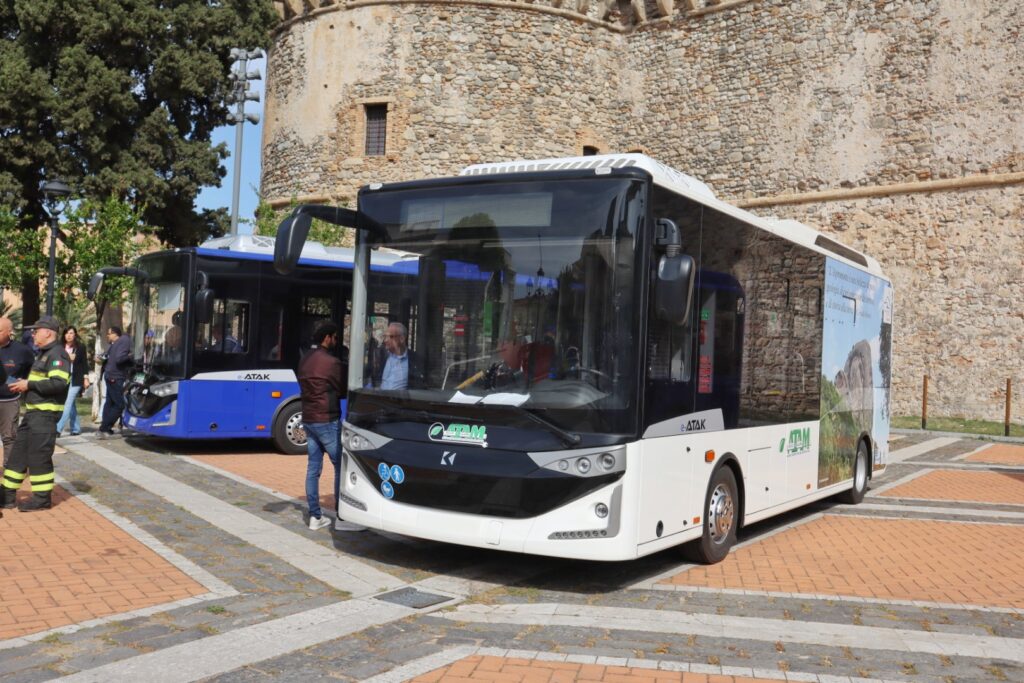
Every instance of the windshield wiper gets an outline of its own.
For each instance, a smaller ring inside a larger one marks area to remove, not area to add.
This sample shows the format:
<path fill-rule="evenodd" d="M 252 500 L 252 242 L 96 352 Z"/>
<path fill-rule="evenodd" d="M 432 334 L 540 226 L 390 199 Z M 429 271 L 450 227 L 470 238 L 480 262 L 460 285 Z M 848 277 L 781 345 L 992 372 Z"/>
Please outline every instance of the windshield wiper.
<path fill-rule="evenodd" d="M 520 414 L 526 417 L 537 424 L 541 425 L 551 433 L 561 438 L 566 446 L 576 446 L 582 441 L 581 436 L 577 433 L 566 430 L 547 419 L 529 410 L 517 405 L 505 404 Z"/>

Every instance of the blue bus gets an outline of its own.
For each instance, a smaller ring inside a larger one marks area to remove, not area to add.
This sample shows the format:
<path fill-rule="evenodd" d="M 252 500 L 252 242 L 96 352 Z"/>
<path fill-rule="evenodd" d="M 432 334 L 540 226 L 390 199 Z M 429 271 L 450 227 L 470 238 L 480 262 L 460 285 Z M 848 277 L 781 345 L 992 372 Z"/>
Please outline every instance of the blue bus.
<path fill-rule="evenodd" d="M 274 238 L 248 235 L 209 240 L 199 247 L 167 250 L 142 255 L 128 268 L 105 268 L 95 275 L 89 294 L 94 297 L 106 276 L 134 277 L 129 330 L 134 343 L 135 371 L 126 388 L 127 408 L 123 416 L 125 426 L 147 435 L 183 439 L 269 438 L 283 454 L 301 454 L 307 450 L 295 371 L 302 353 L 312 346 L 312 332 L 318 321 L 333 320 L 344 324 L 346 346 L 338 351 L 346 361 L 353 250 L 307 242 L 295 273 L 285 278 L 273 269 Z M 375 274 L 415 272 L 416 259 L 406 264 L 400 254 L 377 253 L 374 260 Z M 376 326 L 387 325 L 384 318 Z"/>

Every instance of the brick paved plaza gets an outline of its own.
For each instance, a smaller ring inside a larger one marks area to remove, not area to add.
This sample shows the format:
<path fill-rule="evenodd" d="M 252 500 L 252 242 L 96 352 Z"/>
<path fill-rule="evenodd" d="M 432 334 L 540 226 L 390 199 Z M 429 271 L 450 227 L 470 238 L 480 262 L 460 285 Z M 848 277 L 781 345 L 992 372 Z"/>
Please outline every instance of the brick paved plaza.
<path fill-rule="evenodd" d="M 908 433 L 894 437 L 892 463 L 859 507 L 825 501 L 741 531 L 738 545 L 724 562 L 710 567 L 689 565 L 674 549 L 632 562 L 600 564 L 501 554 L 369 532 L 308 531 L 304 521 L 305 458 L 266 453 L 259 442 L 185 444 L 136 438 L 97 442 L 90 436 L 62 440 L 55 509 L 30 515 L 8 510 L 1 522 L 0 681 L 41 681 L 68 675 L 72 680 L 237 681 L 267 680 L 424 681 L 582 681 L 722 683 L 765 681 L 916 681 L 940 683 L 1024 680 L 1024 446 Z M 433 596 L 439 603 L 418 609 L 388 599 L 394 593 Z M 332 508 L 329 464 L 320 482 L 324 508 Z"/>

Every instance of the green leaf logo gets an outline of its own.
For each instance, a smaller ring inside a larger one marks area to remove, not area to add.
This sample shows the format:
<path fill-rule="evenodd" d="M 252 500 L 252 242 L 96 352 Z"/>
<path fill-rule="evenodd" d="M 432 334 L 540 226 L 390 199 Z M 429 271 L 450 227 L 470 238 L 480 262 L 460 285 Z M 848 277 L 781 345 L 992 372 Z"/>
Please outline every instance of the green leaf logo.
<path fill-rule="evenodd" d="M 785 447 L 786 439 L 784 438 L 780 441 L 779 452 L 783 452 Z"/>
<path fill-rule="evenodd" d="M 443 426 L 440 424 L 435 424 L 431 426 L 429 434 L 432 437 L 436 437 L 440 435 L 443 430 Z"/>

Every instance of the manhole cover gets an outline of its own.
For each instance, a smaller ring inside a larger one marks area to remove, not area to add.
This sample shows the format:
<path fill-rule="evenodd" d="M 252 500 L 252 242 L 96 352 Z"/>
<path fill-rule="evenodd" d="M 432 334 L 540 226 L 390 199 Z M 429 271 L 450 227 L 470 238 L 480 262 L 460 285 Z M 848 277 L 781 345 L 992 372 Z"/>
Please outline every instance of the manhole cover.
<path fill-rule="evenodd" d="M 424 592 L 413 588 L 408 587 L 375 596 L 375 598 L 381 600 L 409 607 L 416 609 L 420 609 L 438 604 L 453 599 L 449 596 L 441 595 Z"/>

